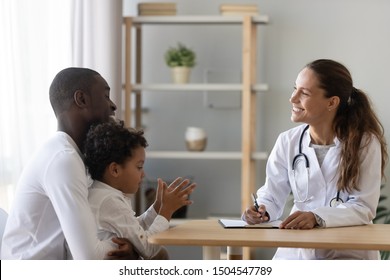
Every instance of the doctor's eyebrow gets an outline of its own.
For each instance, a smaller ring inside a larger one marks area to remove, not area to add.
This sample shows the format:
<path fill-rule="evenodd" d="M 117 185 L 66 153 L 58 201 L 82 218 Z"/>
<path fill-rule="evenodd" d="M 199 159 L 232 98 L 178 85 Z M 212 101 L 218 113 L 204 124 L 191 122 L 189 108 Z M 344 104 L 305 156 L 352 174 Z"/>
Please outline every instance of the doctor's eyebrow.
<path fill-rule="evenodd" d="M 304 90 L 310 93 L 312 92 L 309 88 L 301 87 L 300 90 Z M 293 88 L 296 90 L 297 90 L 297 86 L 295 83 Z"/>
<path fill-rule="evenodd" d="M 302 87 L 298 88 L 301 90 L 311 91 L 310 90 L 310 89 Z M 295 85 L 294 84 L 294 89 L 297 90 L 298 90 L 297 86 Z"/>

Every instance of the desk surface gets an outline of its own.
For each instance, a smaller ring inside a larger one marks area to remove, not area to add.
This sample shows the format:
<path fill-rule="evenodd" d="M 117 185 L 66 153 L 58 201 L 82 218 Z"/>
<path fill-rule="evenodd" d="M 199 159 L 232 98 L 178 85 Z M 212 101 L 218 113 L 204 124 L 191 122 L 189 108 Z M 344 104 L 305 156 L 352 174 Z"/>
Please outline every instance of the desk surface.
<path fill-rule="evenodd" d="M 303 230 L 275 229 L 224 229 L 218 222 L 218 220 L 190 220 L 174 227 L 168 230 L 154 235 L 149 238 L 149 242 L 156 244 L 165 245 L 200 246 L 226 246 L 249 247 L 285 247 L 308 248 L 333 249 L 351 249 L 374 250 L 390 250 L 390 225 L 386 224 L 378 224 L 359 226 L 321 229 Z"/>

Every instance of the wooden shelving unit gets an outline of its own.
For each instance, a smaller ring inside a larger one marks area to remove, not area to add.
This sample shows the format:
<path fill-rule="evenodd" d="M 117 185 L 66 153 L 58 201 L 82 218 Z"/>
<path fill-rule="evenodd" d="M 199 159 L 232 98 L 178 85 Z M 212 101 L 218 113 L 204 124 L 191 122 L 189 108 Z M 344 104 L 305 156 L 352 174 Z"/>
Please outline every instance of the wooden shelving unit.
<path fill-rule="evenodd" d="M 188 152 L 166 151 L 152 151 L 147 153 L 147 158 L 151 158 L 182 159 L 225 159 L 238 160 L 242 159 L 242 152 L 200 152 L 202 153 L 196 152 Z M 268 158 L 268 154 L 264 152 L 259 152 L 255 153 L 252 153 L 252 158 L 255 160 L 264 160 Z"/>
<path fill-rule="evenodd" d="M 207 84 L 202 83 L 198 84 L 133 84 L 131 88 L 135 91 L 171 91 L 169 92 L 176 91 L 181 91 L 179 92 L 188 91 L 242 91 L 244 85 L 240 84 Z M 252 91 L 267 91 L 269 87 L 265 84 L 256 84 L 252 86 Z"/>
<path fill-rule="evenodd" d="M 241 151 L 235 152 L 203 152 L 199 153 L 170 151 L 147 151 L 147 158 L 154 158 L 184 159 L 193 160 L 218 160 L 222 159 L 241 160 L 241 207 L 243 211 L 251 202 L 249 194 L 255 190 L 255 166 L 256 160 L 265 160 L 268 155 L 264 152 L 256 152 L 255 145 L 256 119 L 256 91 L 268 91 L 268 86 L 264 84 L 256 84 L 256 76 L 257 26 L 267 24 L 269 20 L 266 15 L 252 16 L 153 16 L 124 17 L 125 33 L 125 121 L 128 126 L 141 127 L 141 107 L 142 95 L 147 91 L 167 91 L 171 92 L 198 91 L 238 91 L 242 91 L 242 136 Z M 242 25 L 242 83 L 238 84 L 186 84 L 182 85 L 176 84 L 143 84 L 141 75 L 142 63 L 142 25 L 184 25 Z M 132 32 L 135 32 L 135 57 L 132 57 Z M 135 105 L 131 104 L 131 94 L 135 94 Z M 135 81 L 131 80 L 133 70 L 134 72 Z M 131 108 L 135 110 L 134 115 Z"/>

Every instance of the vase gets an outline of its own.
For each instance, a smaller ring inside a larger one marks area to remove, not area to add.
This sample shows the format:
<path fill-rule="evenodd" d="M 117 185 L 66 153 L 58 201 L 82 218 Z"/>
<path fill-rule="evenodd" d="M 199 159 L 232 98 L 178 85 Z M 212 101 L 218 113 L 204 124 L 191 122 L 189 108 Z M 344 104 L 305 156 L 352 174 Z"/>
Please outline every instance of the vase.
<path fill-rule="evenodd" d="M 204 151 L 206 147 L 207 141 L 206 133 L 205 132 L 202 128 L 194 127 L 187 127 L 185 134 L 185 137 L 187 150 L 192 151 Z"/>
<path fill-rule="evenodd" d="M 171 67 L 173 83 L 178 84 L 184 84 L 189 82 L 190 70 L 192 69 L 188 67 Z"/>

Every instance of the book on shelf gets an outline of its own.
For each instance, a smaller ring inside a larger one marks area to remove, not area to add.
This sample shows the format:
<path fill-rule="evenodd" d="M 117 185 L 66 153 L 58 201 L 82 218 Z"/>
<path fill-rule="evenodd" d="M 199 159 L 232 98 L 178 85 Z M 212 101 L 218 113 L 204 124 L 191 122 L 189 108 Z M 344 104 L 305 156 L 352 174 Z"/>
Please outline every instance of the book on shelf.
<path fill-rule="evenodd" d="M 164 16 L 176 15 L 176 10 L 142 10 L 137 14 L 140 16 L 161 16 L 166 15 Z"/>
<path fill-rule="evenodd" d="M 257 5 L 247 4 L 238 5 L 232 4 L 224 4 L 220 5 L 220 13 L 223 15 L 258 15 L 258 10 Z"/>
<path fill-rule="evenodd" d="M 138 5 L 138 9 L 141 10 L 176 10 L 176 3 L 170 2 L 151 2 L 147 3 L 139 3 Z"/>
<path fill-rule="evenodd" d="M 138 6 L 138 15 L 142 16 L 146 16 L 171 15 L 176 15 L 176 3 L 164 2 L 155 3 L 150 2 L 152 3 L 139 3 Z"/>
<path fill-rule="evenodd" d="M 258 8 L 256 4 L 224 4 L 220 5 L 220 11 L 233 10 L 250 11 L 258 10 Z"/>
<path fill-rule="evenodd" d="M 258 15 L 258 12 L 254 12 L 242 11 L 223 11 L 222 10 L 221 15 L 250 15 L 254 16 Z"/>

